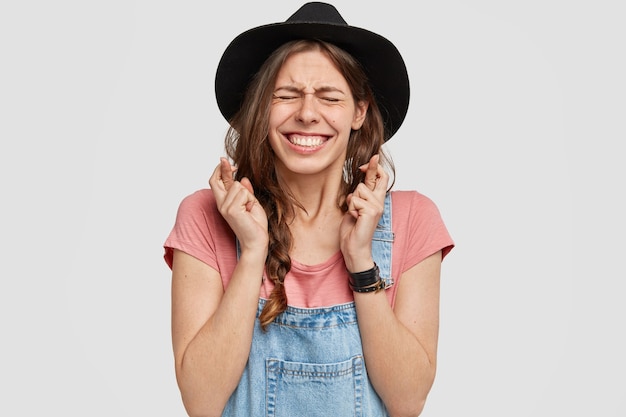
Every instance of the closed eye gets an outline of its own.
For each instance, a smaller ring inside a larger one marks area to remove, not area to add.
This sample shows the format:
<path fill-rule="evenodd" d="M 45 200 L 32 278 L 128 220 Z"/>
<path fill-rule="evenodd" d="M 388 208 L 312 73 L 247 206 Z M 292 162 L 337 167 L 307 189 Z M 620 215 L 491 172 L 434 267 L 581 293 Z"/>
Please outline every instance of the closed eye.
<path fill-rule="evenodd" d="M 277 100 L 286 101 L 293 100 L 299 98 L 299 96 L 295 95 L 275 95 L 274 93 L 273 98 Z"/>

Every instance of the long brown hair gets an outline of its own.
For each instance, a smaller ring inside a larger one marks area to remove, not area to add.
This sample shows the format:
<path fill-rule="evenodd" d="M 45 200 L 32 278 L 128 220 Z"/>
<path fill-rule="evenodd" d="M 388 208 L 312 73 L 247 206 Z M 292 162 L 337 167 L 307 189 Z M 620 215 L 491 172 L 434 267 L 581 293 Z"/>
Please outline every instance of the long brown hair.
<path fill-rule="evenodd" d="M 301 207 L 289 191 L 280 186 L 274 167 L 274 155 L 268 136 L 271 101 L 277 75 L 282 65 L 290 55 L 305 51 L 318 50 L 326 54 L 346 79 L 356 103 L 365 101 L 369 103 L 366 117 L 361 129 L 351 131 L 344 168 L 344 180 L 336 202 L 343 211 L 347 210 L 343 199 L 364 179 L 364 175 L 357 167 L 368 162 L 373 155 L 379 154 L 381 162 L 393 176 L 394 168 L 391 160 L 382 149 L 387 133 L 384 127 L 383 120 L 364 71 L 357 60 L 345 51 L 330 43 L 314 40 L 300 40 L 287 43 L 278 48 L 266 61 L 251 81 L 240 109 L 230 122 L 225 144 L 227 154 L 238 168 L 236 174 L 237 179 L 247 177 L 255 190 L 255 194 L 268 215 L 269 249 L 265 267 L 268 278 L 274 282 L 274 288 L 259 318 L 263 329 L 287 308 L 287 298 L 284 286 L 284 279 L 291 266 L 290 250 L 293 239 L 288 225 L 294 214 L 294 207 Z"/>

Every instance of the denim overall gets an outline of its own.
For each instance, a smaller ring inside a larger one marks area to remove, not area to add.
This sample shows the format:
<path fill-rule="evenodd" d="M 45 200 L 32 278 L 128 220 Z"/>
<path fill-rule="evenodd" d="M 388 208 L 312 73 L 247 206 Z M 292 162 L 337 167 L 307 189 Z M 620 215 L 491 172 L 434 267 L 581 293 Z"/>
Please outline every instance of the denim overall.
<path fill-rule="evenodd" d="M 388 416 L 385 406 L 374 390 L 367 376 L 354 302 L 322 308 L 298 308 L 290 306 L 269 325 L 266 332 L 261 329 L 258 318 L 266 301 L 260 298 L 249 359 L 238 386 L 226 405 L 223 416 L 234 417 L 379 417 Z M 389 192 L 385 200 L 385 209 L 374 235 L 372 246 L 372 255 L 388 288 L 393 284 L 391 273 L 391 253 L 393 238 L 391 226 L 391 198 Z"/>

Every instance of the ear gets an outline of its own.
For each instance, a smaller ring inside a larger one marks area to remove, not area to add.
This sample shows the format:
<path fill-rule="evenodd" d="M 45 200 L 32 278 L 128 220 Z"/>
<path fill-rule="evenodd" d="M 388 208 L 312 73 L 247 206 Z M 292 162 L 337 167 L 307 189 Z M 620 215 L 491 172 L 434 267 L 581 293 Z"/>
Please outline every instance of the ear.
<path fill-rule="evenodd" d="M 354 118 L 352 122 L 352 130 L 356 130 L 360 129 L 364 121 L 367 114 L 367 111 L 369 104 L 367 101 L 360 101 L 356 103 Z"/>

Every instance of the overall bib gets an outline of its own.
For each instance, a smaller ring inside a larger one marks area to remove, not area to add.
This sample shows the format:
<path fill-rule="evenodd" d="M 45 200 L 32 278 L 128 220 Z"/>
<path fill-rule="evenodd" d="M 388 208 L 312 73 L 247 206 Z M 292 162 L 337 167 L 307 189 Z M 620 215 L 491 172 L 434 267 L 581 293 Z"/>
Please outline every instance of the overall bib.
<path fill-rule="evenodd" d="M 389 416 L 384 405 L 369 381 L 363 355 L 362 346 L 354 302 L 321 308 L 299 308 L 290 306 L 282 313 L 263 332 L 257 319 L 267 301 L 260 298 L 249 359 L 238 386 L 226 406 L 222 416 L 233 417 L 384 417 Z M 372 255 L 388 288 L 392 285 L 391 268 L 393 233 L 391 227 L 391 198 L 389 193 L 385 200 L 385 209 L 374 235 L 372 246 Z"/>

